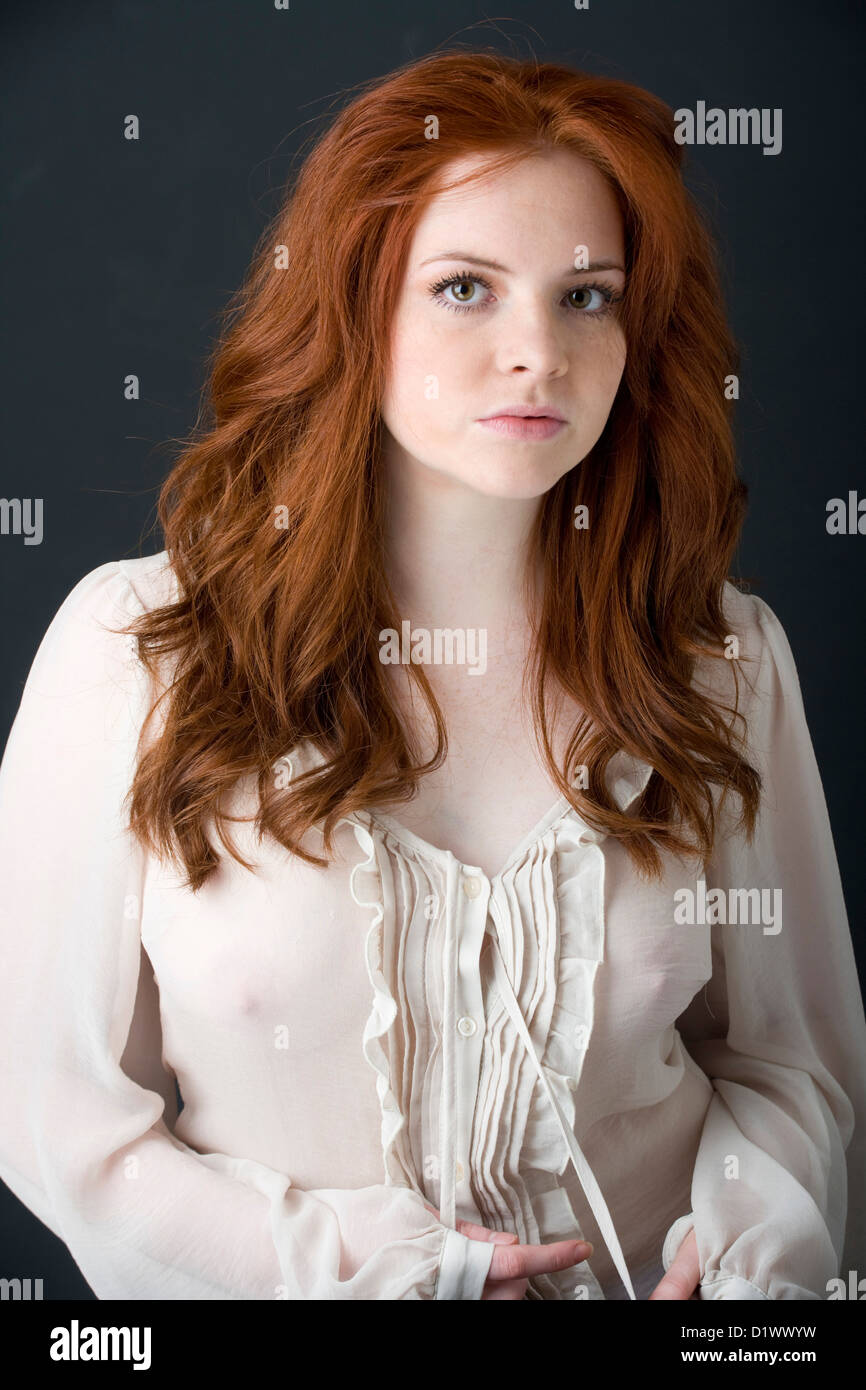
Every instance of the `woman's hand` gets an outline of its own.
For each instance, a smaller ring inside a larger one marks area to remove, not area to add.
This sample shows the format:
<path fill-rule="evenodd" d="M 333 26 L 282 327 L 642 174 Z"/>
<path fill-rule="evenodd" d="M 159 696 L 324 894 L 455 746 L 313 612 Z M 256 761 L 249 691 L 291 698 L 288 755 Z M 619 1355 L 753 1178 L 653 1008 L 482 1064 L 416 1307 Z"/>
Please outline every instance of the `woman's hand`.
<path fill-rule="evenodd" d="M 458 1219 L 455 1228 L 468 1238 L 496 1245 L 482 1294 L 481 1300 L 521 1300 L 525 1297 L 529 1278 L 544 1273 L 552 1273 L 582 1262 L 590 1256 L 594 1247 L 588 1242 L 566 1240 L 543 1245 L 519 1244 L 516 1234 L 492 1229 L 470 1222 Z M 439 1220 L 439 1212 L 426 1203 L 427 1208 Z"/>
<path fill-rule="evenodd" d="M 695 1232 L 693 1227 L 681 1243 L 677 1254 L 663 1278 L 649 1296 L 649 1300 L 684 1300 L 697 1299 L 696 1289 L 700 1279 L 700 1267 Z"/>

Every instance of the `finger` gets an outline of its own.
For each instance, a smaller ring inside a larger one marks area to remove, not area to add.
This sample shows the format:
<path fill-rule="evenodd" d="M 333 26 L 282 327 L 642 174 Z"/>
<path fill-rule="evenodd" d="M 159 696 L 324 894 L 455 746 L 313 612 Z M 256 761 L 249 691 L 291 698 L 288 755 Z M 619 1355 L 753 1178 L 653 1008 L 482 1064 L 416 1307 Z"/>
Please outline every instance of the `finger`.
<path fill-rule="evenodd" d="M 525 1279 L 516 1279 L 509 1281 L 498 1281 L 485 1286 L 485 1290 L 482 1295 L 482 1301 L 515 1300 L 522 1300 L 525 1296 L 529 1281 Z"/>
<path fill-rule="evenodd" d="M 466 1220 L 458 1219 L 457 1224 L 457 1230 L 468 1237 L 479 1241 L 488 1242 L 492 1241 L 498 1244 L 513 1244 L 519 1240 L 515 1233 L 494 1230 Z"/>
<path fill-rule="evenodd" d="M 517 1278 L 531 1278 L 538 1274 L 549 1273 L 565 1269 L 582 1262 L 592 1253 L 592 1246 L 586 1242 L 567 1240 L 543 1245 L 496 1245 L 487 1278 L 509 1280 Z"/>
<path fill-rule="evenodd" d="M 669 1269 L 649 1297 L 649 1301 L 656 1300 L 687 1300 L 693 1297 L 700 1280 L 700 1261 L 693 1229 L 682 1243 Z"/>
<path fill-rule="evenodd" d="M 678 1274 L 669 1271 L 649 1296 L 649 1301 L 656 1300 L 688 1300 L 692 1295 L 694 1287 L 687 1279 Z"/>
<path fill-rule="evenodd" d="M 696 1295 L 696 1290 L 699 1284 L 700 1275 L 699 1268 L 682 1266 L 676 1269 L 673 1264 L 666 1274 L 649 1296 L 649 1300 L 687 1300 Z"/>

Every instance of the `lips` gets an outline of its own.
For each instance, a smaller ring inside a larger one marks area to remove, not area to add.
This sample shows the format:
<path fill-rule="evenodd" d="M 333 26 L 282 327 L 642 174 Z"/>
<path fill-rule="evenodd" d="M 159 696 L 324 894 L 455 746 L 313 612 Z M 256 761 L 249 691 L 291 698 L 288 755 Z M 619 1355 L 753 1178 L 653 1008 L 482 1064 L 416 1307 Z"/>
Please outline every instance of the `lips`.
<path fill-rule="evenodd" d="M 480 417 L 484 420 L 509 417 L 528 419 L 546 418 L 564 423 L 564 418 L 558 410 L 551 406 L 533 406 L 523 405 L 519 404 L 503 406 L 492 412 L 486 417 Z"/>
<path fill-rule="evenodd" d="M 495 432 L 501 436 L 517 440 L 543 440 L 551 438 L 565 428 L 565 422 L 560 418 L 556 418 L 544 414 L 526 415 L 504 413 L 479 420 L 480 427 Z"/>

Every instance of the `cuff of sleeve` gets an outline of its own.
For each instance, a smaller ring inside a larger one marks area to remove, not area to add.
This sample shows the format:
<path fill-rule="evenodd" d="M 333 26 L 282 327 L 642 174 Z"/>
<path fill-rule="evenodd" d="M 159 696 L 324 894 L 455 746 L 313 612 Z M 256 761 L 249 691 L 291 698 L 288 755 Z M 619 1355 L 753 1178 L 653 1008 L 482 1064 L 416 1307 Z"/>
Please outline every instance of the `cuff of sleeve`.
<path fill-rule="evenodd" d="M 769 1300 L 769 1296 L 753 1284 L 739 1276 L 727 1274 L 721 1271 L 708 1271 L 700 1283 L 698 1291 L 699 1300 Z"/>
<path fill-rule="evenodd" d="M 681 1244 L 688 1233 L 695 1225 L 695 1217 L 693 1212 L 679 1218 L 670 1228 L 665 1239 L 662 1252 L 662 1263 L 666 1274 L 674 1259 Z"/>
<path fill-rule="evenodd" d="M 495 1250 L 495 1244 L 471 1239 L 456 1230 L 448 1228 L 440 1256 L 439 1272 L 435 1296 L 435 1300 L 480 1300 Z"/>

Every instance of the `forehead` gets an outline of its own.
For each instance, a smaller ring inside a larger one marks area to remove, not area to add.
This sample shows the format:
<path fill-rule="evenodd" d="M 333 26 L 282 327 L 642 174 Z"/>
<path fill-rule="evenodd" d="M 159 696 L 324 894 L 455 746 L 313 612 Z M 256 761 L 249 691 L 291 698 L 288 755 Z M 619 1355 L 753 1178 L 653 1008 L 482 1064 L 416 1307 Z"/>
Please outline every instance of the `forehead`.
<path fill-rule="evenodd" d="M 593 253 L 601 252 L 601 242 L 611 254 L 622 246 L 622 222 L 617 199 L 606 178 L 591 161 L 566 148 L 531 154 L 509 168 L 485 172 L 491 161 L 486 155 L 464 156 L 443 168 L 435 191 L 423 211 L 415 231 L 412 252 L 417 259 L 452 246 L 466 246 L 466 236 L 471 232 L 470 244 L 481 254 L 480 240 L 493 237 L 511 246 L 518 242 L 537 245 L 541 242 L 572 245 L 581 242 L 591 246 Z M 459 189 L 442 186 L 471 173 L 481 173 L 481 177 Z"/>

